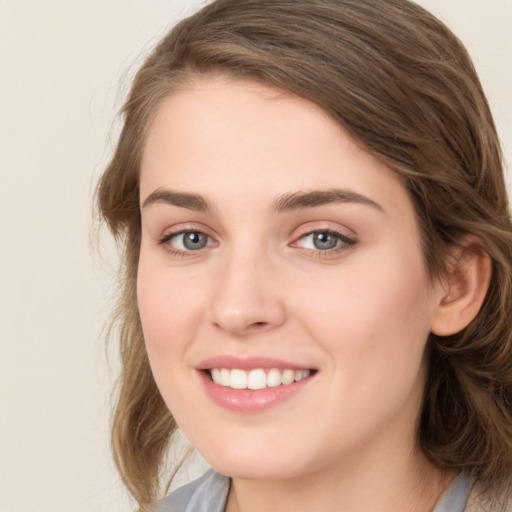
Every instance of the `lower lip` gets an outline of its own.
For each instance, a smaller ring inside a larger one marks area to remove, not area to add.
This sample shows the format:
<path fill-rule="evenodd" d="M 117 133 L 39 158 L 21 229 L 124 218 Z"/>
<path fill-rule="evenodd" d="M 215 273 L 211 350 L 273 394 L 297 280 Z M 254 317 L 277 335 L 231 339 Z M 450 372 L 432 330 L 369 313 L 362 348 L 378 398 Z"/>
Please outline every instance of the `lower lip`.
<path fill-rule="evenodd" d="M 251 390 L 247 389 L 239 390 L 216 384 L 211 380 L 207 373 L 203 371 L 199 371 L 200 376 L 207 394 L 215 403 L 226 409 L 237 412 L 258 412 L 266 410 L 292 397 L 301 391 L 312 380 L 313 375 L 302 380 L 288 385 L 283 385 L 256 390 Z"/>

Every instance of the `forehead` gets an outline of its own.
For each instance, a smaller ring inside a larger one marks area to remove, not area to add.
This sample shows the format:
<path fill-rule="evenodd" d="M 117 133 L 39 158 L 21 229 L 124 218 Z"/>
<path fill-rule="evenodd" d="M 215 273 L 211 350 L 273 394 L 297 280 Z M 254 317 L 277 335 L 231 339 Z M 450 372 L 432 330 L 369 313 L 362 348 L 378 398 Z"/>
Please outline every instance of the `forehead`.
<path fill-rule="evenodd" d="M 312 102 L 289 93 L 260 83 L 233 80 L 225 77 L 203 78 L 172 94 L 159 106 L 149 127 L 143 153 L 141 172 L 141 200 L 161 186 L 181 191 L 205 193 L 214 199 L 237 196 L 266 197 L 269 201 L 276 196 L 297 190 L 345 188 L 358 193 L 384 195 L 396 203 L 402 203 L 406 193 L 396 176 L 381 162 L 363 150 L 329 114 Z"/>
<path fill-rule="evenodd" d="M 252 149 L 257 152 L 257 161 L 265 157 L 261 149 L 273 149 L 277 146 L 283 147 L 307 139 L 308 145 L 295 146 L 295 152 L 302 152 L 314 142 L 316 147 L 322 140 L 327 141 L 333 133 L 343 134 L 341 127 L 322 109 L 312 102 L 286 91 L 248 80 L 237 80 L 221 75 L 219 76 L 198 78 L 169 95 L 158 107 L 150 124 L 142 158 L 143 167 L 159 147 L 166 146 L 169 152 L 182 149 L 184 140 L 214 154 L 219 154 L 223 147 L 230 143 L 231 158 L 236 157 L 238 147 L 246 154 Z"/>

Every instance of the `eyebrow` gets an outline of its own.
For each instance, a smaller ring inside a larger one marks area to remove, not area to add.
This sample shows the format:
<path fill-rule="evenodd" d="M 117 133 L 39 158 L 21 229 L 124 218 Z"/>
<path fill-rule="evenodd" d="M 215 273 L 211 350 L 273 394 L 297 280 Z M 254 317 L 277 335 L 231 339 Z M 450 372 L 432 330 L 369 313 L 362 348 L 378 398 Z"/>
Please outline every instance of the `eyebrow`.
<path fill-rule="evenodd" d="M 333 203 L 355 203 L 369 206 L 383 213 L 386 211 L 380 204 L 361 194 L 349 190 L 337 189 L 330 189 L 328 190 L 318 190 L 285 194 L 281 196 L 275 201 L 274 210 L 278 213 L 294 210 L 312 208 Z"/>
<path fill-rule="evenodd" d="M 181 192 L 177 192 L 165 189 L 157 189 L 148 196 L 144 201 L 141 208 L 145 208 L 151 205 L 160 203 L 167 204 L 192 210 L 202 212 L 207 212 L 211 210 L 210 205 L 207 200 L 198 194 L 194 194 Z"/>
<path fill-rule="evenodd" d="M 384 208 L 379 204 L 366 196 L 349 190 L 337 189 L 331 189 L 327 190 L 319 190 L 289 193 L 279 196 L 274 203 L 273 208 L 276 213 L 282 213 L 295 210 L 312 208 L 334 203 L 354 203 L 369 206 L 381 212 L 385 212 Z M 179 192 L 159 188 L 150 194 L 143 202 L 142 209 L 151 205 L 160 203 L 167 204 L 200 212 L 210 212 L 212 209 L 210 203 L 202 196 L 198 194 Z"/>

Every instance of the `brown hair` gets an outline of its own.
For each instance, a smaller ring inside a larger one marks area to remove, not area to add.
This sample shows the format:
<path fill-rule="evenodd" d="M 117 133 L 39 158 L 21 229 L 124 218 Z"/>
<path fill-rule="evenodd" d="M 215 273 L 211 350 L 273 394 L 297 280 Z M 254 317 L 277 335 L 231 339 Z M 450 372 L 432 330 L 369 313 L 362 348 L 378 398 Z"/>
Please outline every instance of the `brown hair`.
<path fill-rule="evenodd" d="M 122 290 L 116 317 L 120 327 L 122 367 L 112 435 L 115 460 L 125 483 L 144 511 L 159 495 L 162 464 L 172 433 L 177 428 L 155 385 L 145 351 L 135 292 L 140 236 L 138 173 L 145 131 L 161 100 L 195 76 L 218 72 L 242 79 L 257 80 L 292 92 L 318 104 L 340 123 L 362 147 L 385 163 L 399 175 L 412 197 L 421 229 L 426 264 L 433 277 L 442 272 L 447 248 L 469 233 L 480 240 L 492 263 L 492 278 L 486 299 L 477 317 L 464 331 L 446 338 L 430 337 L 431 361 L 418 440 L 425 453 L 441 466 L 468 471 L 476 476 L 489 492 L 510 487 L 512 471 L 512 227 L 507 201 L 499 143 L 489 107 L 468 54 L 458 39 L 432 15 L 408 0 L 217 0 L 177 25 L 156 47 L 136 76 L 124 109 L 124 125 L 114 157 L 101 179 L 98 190 L 99 211 L 124 248 Z"/>

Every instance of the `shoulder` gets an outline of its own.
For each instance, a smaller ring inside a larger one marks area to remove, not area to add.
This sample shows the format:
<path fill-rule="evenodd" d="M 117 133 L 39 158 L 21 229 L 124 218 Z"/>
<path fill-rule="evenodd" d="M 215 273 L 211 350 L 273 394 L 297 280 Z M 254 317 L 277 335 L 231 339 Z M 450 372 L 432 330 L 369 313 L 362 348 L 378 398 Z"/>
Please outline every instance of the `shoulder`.
<path fill-rule="evenodd" d="M 462 472 L 454 480 L 449 487 L 441 497 L 433 512 L 512 512 L 512 497 L 492 495 L 485 493 L 479 483 L 474 477 Z"/>
<path fill-rule="evenodd" d="M 477 483 L 473 488 L 468 500 L 467 506 L 464 512 L 512 512 L 512 496 L 504 496 L 499 499 L 492 499 L 482 491 Z"/>
<path fill-rule="evenodd" d="M 456 477 L 440 498 L 433 511 L 434 512 L 467 512 L 466 508 L 471 491 L 475 480 L 473 479 L 463 472 Z"/>
<path fill-rule="evenodd" d="M 222 512 L 224 508 L 229 488 L 229 478 L 221 475 L 213 470 L 209 470 L 201 477 L 175 490 L 166 498 L 160 503 L 157 509 L 158 512 Z"/>

